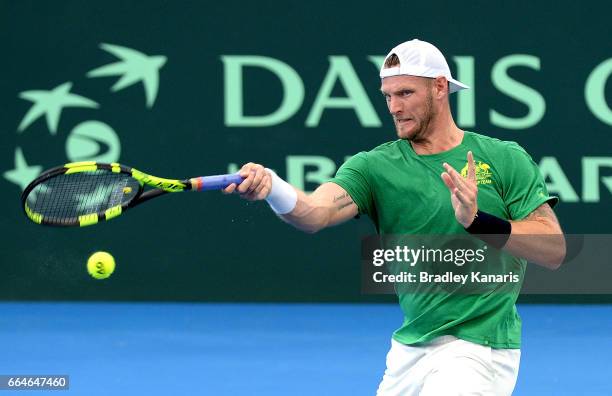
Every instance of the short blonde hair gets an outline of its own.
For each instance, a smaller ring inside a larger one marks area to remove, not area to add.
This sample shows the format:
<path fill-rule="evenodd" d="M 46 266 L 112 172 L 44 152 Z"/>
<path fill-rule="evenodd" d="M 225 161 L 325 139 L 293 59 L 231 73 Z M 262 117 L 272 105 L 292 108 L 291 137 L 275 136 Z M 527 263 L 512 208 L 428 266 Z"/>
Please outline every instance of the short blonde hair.
<path fill-rule="evenodd" d="M 395 54 L 392 54 L 386 58 L 384 65 L 384 68 L 390 68 L 400 66 L 400 61 L 399 57 Z M 428 87 L 432 85 L 435 78 L 425 77 L 421 77 L 424 78 Z M 450 83 L 448 87 L 450 90 Z"/>
<path fill-rule="evenodd" d="M 395 67 L 400 65 L 400 61 L 398 56 L 396 54 L 392 54 L 385 60 L 384 67 L 385 68 L 390 68 Z"/>

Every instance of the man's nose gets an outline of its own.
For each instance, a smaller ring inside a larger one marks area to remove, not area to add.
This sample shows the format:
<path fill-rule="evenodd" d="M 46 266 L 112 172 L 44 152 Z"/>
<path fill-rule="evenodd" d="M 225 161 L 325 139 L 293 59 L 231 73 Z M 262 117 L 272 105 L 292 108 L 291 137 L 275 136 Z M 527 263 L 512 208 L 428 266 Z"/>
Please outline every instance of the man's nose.
<path fill-rule="evenodd" d="M 402 110 L 402 108 L 400 100 L 391 96 L 388 101 L 388 105 L 389 111 L 392 115 L 400 114 Z"/>

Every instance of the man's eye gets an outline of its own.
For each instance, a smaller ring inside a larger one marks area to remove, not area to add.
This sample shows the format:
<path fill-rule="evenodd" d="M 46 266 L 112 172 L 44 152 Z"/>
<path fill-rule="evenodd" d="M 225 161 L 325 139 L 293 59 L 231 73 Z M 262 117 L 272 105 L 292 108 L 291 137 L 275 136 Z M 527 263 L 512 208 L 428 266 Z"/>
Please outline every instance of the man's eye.
<path fill-rule="evenodd" d="M 402 96 L 410 96 L 413 92 L 411 91 L 402 91 Z"/>

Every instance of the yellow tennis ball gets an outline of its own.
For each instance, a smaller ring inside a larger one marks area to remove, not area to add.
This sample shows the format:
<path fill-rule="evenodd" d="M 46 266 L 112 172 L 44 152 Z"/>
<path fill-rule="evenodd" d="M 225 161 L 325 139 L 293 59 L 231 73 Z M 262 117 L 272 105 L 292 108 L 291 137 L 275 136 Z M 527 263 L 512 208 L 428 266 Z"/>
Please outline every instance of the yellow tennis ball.
<path fill-rule="evenodd" d="M 105 279 L 109 277 L 113 272 L 115 268 L 115 261 L 112 255 L 106 252 L 100 251 L 96 252 L 90 256 L 87 262 L 87 268 L 88 272 L 93 278 L 98 279 Z"/>

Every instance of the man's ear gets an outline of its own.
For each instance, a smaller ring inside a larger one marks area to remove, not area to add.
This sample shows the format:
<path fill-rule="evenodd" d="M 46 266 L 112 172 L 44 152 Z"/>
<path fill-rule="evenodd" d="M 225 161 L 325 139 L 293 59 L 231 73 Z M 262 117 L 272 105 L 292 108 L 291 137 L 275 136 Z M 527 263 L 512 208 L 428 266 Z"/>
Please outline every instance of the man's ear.
<path fill-rule="evenodd" d="M 445 76 L 438 76 L 440 77 L 436 77 L 433 81 L 433 93 L 434 97 L 440 99 L 444 97 L 444 96 L 448 96 L 450 91 L 448 90 L 450 89 L 448 81 Z"/>

